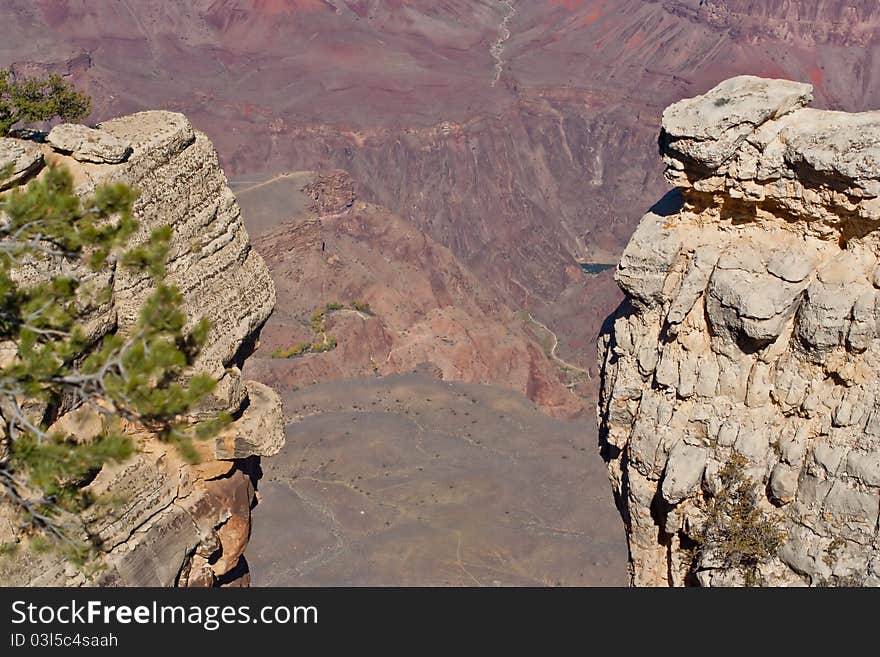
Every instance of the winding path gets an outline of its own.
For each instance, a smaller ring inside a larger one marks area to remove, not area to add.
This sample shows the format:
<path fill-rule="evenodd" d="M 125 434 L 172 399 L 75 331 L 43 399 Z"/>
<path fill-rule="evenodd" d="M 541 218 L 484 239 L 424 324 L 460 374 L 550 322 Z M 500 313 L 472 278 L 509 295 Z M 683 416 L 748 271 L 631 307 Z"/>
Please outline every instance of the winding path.
<path fill-rule="evenodd" d="M 584 374 L 590 379 L 591 375 L 589 371 L 566 361 L 560 357 L 558 357 L 556 353 L 559 342 L 557 335 L 547 326 L 533 317 L 531 313 L 528 313 L 528 317 L 532 323 L 540 327 L 552 336 L 553 340 L 553 344 L 549 354 L 552 359 L 564 367 Z"/>
<path fill-rule="evenodd" d="M 251 181 L 229 180 L 229 186 L 232 187 L 239 185 L 250 185 L 239 189 L 234 189 L 235 193 L 243 193 L 252 191 L 256 189 L 270 184 L 283 179 L 292 178 L 296 176 L 296 172 L 285 172 L 273 176 L 267 179 L 258 181 Z"/>
<path fill-rule="evenodd" d="M 495 75 L 490 87 L 495 87 L 500 79 L 503 72 L 505 63 L 503 57 L 506 42 L 510 39 L 511 33 L 509 26 L 511 20 L 516 13 L 516 8 L 511 0 L 500 0 L 500 5 L 506 5 L 507 12 L 504 17 L 499 27 L 499 37 L 490 47 L 490 53 L 495 62 Z"/>

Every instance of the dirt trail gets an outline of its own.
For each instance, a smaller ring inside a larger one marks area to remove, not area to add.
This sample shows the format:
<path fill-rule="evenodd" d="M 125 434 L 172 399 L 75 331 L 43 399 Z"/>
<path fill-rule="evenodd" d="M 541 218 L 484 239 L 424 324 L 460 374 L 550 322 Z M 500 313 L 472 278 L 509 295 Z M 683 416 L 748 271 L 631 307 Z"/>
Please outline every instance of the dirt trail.
<path fill-rule="evenodd" d="M 533 317 L 531 313 L 528 313 L 529 320 L 534 324 L 546 331 L 553 339 L 553 343 L 549 355 L 553 360 L 564 367 L 584 374 L 590 379 L 591 375 L 589 371 L 566 361 L 556 354 L 559 342 L 557 335 L 546 325 Z"/>
<path fill-rule="evenodd" d="M 499 37 L 490 47 L 490 53 L 495 62 L 495 75 L 490 87 L 495 87 L 499 80 L 503 72 L 505 63 L 503 57 L 506 42 L 510 39 L 511 33 L 509 26 L 511 20 L 516 13 L 516 8 L 511 0 L 501 0 L 500 4 L 506 6 L 507 11 L 499 27 Z"/>
<path fill-rule="evenodd" d="M 238 185 L 250 185 L 242 188 L 235 188 L 234 191 L 238 194 L 249 192 L 261 187 L 269 185 L 279 180 L 296 177 L 299 172 L 285 172 L 273 176 L 267 179 L 259 181 L 242 181 L 230 180 L 229 182 L 231 187 L 235 187 Z"/>

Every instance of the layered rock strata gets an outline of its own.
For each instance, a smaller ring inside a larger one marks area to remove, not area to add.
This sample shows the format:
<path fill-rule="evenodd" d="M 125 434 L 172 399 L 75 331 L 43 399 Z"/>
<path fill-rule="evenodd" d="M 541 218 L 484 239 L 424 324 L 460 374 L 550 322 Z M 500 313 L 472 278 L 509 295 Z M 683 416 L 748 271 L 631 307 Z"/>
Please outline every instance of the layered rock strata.
<path fill-rule="evenodd" d="M 812 88 L 807 84 L 742 76 L 728 80 L 702 96 L 682 101 L 664 111 L 659 144 L 669 182 L 678 187 L 643 217 L 617 267 L 616 278 L 627 298 L 605 325 L 599 343 L 602 378 L 599 408 L 600 439 L 629 539 L 631 580 L 635 585 L 732 585 L 755 582 L 773 585 L 880 585 L 880 385 L 880 267 L 880 111 L 855 114 L 809 109 Z M 754 517 L 783 529 L 783 543 L 749 566 L 733 566 L 705 538 L 706 519 L 719 500 L 720 470 L 737 457 L 759 492 Z"/>
<path fill-rule="evenodd" d="M 99 539 L 101 567 L 92 576 L 68 563 L 61 555 L 24 549 L 0 563 L 0 583 L 15 585 L 98 585 L 199 586 L 248 583 L 247 566 L 243 556 L 250 532 L 250 510 L 255 501 L 255 485 L 259 472 L 259 457 L 275 454 L 284 443 L 280 399 L 268 386 L 241 379 L 240 367 L 254 348 L 260 329 L 273 310 L 276 292 L 262 258 L 252 249 L 238 206 L 218 164 L 216 152 L 206 136 L 196 131 L 182 114 L 154 110 L 110 120 L 93 129 L 80 126 L 57 126 L 44 142 L 2 139 L 0 154 L 9 153 L 20 185 L 47 164 L 66 166 L 72 172 L 79 193 L 87 195 L 97 184 L 122 181 L 140 191 L 133 209 L 140 226 L 134 243 L 161 225 L 174 228 L 166 279 L 184 293 L 186 314 L 193 323 L 206 316 L 211 322 L 211 333 L 193 369 L 211 373 L 220 383 L 199 414 L 223 410 L 232 414 L 235 422 L 209 444 L 201 445 L 202 463 L 188 465 L 173 448 L 131 428 L 139 450 L 128 462 L 104 467 L 87 487 L 97 502 L 82 514 L 89 534 Z M 111 266 L 97 274 L 82 276 L 112 290 L 111 302 L 95 308 L 85 322 L 90 338 L 130 329 L 153 284 L 148 278 Z M 66 410 L 55 424 L 83 440 L 101 430 L 102 416 L 83 408 Z M 9 505 L 0 501 L 0 542 L 13 543 L 21 538 Z M 24 270 L 21 276 L 41 276 L 40 270 Z"/>

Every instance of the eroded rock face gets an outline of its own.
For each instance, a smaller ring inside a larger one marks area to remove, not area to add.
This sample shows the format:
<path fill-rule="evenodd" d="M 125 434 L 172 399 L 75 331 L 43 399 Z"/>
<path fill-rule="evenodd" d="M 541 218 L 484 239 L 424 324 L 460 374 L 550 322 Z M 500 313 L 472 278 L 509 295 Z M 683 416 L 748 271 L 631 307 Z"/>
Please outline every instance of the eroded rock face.
<path fill-rule="evenodd" d="M 47 137 L 48 142 L 57 150 L 68 153 L 75 159 L 82 162 L 109 163 L 119 163 L 125 160 L 131 151 L 131 146 L 105 130 L 99 130 L 76 124 L 61 124 L 52 128 Z"/>
<path fill-rule="evenodd" d="M 91 576 L 75 568 L 62 555 L 22 550 L 0 564 L 0 582 L 6 585 L 51 585 L 202 586 L 247 584 L 249 571 L 243 555 L 250 533 L 250 513 L 259 471 L 259 457 L 276 454 L 284 444 L 280 398 L 270 387 L 242 379 L 239 367 L 254 348 L 260 329 L 275 307 L 275 289 L 262 258 L 252 249 L 238 207 L 218 163 L 213 145 L 179 113 L 151 111 L 113 119 L 93 129 L 70 125 L 43 144 L 14 139 L 1 140 L 10 153 L 34 153 L 30 174 L 45 161 L 69 167 L 80 193 L 87 194 L 98 184 L 121 181 L 136 187 L 140 194 L 133 209 L 140 226 L 134 242 L 144 239 L 153 229 L 168 224 L 174 229 L 166 278 L 180 289 L 185 299 L 185 310 L 192 324 L 206 316 L 213 326 L 195 369 L 213 374 L 220 383 L 198 414 L 226 410 L 235 421 L 211 442 L 200 444 L 202 463 L 187 465 L 173 447 L 131 429 L 139 451 L 126 463 L 105 466 L 87 488 L 98 502 L 82 514 L 90 534 L 99 537 L 103 568 Z M 99 307 L 83 322 L 94 339 L 113 331 L 125 331 L 135 323 L 139 307 L 151 291 L 151 280 L 124 270 L 111 268 L 97 274 L 99 283 L 113 288 L 112 301 Z M 55 424 L 84 439 L 101 431 L 102 417 L 82 408 L 64 413 Z M 3 500 L 0 504 L 0 543 L 18 540 L 17 527 Z M 39 270 L 22 272 L 22 276 L 41 276 Z"/>
<path fill-rule="evenodd" d="M 635 585 L 727 585 L 753 581 L 774 585 L 880 585 L 880 469 L 880 399 L 876 377 L 880 367 L 880 229 L 880 112 L 852 114 L 809 109 L 810 85 L 745 76 L 728 80 L 703 96 L 679 102 L 664 113 L 660 144 L 669 182 L 680 189 L 680 206 L 674 213 L 646 214 L 621 258 L 616 279 L 628 297 L 606 324 L 598 344 L 603 370 L 599 414 L 602 448 L 628 532 L 631 580 Z M 749 577 L 700 546 L 707 517 L 719 497 L 719 471 L 736 455 L 745 459 L 745 474 L 757 484 L 759 517 L 779 522 L 785 536 L 781 547 L 763 555 Z"/>

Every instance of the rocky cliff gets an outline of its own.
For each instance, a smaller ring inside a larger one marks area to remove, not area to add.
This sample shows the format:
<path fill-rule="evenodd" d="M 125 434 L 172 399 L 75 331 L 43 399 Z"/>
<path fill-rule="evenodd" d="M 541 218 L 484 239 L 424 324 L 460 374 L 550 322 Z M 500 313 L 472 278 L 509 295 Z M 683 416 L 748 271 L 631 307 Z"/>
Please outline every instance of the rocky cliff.
<path fill-rule="evenodd" d="M 874 0 L 813 0 L 809 2 L 786 0 L 764 0 L 757 2 L 750 0 L 665 0 L 662 7 L 670 13 L 697 22 L 704 22 L 716 28 L 729 31 L 738 36 L 742 35 L 750 40 L 775 39 L 792 42 L 801 45 L 823 43 L 864 46 L 876 42 L 878 25 L 880 21 L 880 8 Z"/>
<path fill-rule="evenodd" d="M 663 114 L 660 144 L 668 181 L 678 187 L 643 217 L 618 265 L 615 279 L 628 297 L 606 324 L 598 344 L 603 376 L 599 408 L 600 440 L 629 539 L 631 581 L 638 585 L 724 585 L 750 583 L 777 585 L 880 585 L 878 514 L 880 510 L 880 399 L 877 382 L 880 369 L 880 112 L 852 113 L 812 110 L 810 85 L 744 76 L 728 80 L 704 95 L 671 105 Z M 731 506 L 731 492 L 752 490 Z"/>
<path fill-rule="evenodd" d="M 135 243 L 158 226 L 171 225 L 174 231 L 168 268 L 168 281 L 178 286 L 185 298 L 185 310 L 192 323 L 206 316 L 212 323 L 211 334 L 195 366 L 220 380 L 204 411 L 228 410 L 235 421 L 209 445 L 202 445 L 202 463 L 189 466 L 173 448 L 147 435 L 133 433 L 140 450 L 126 463 L 104 467 L 87 486 L 97 502 L 82 514 L 89 534 L 98 539 L 102 569 L 90 579 L 57 554 L 20 550 L 0 564 L 0 583 L 12 585 L 98 585 L 199 586 L 247 583 L 247 566 L 243 553 L 248 540 L 260 457 L 274 454 L 284 445 L 280 399 L 268 386 L 241 379 L 239 368 L 254 348 L 259 330 L 274 308 L 275 290 L 262 258 L 252 249 L 237 203 L 227 185 L 212 144 L 180 114 L 154 110 L 110 120 L 93 129 L 67 125 L 55 127 L 46 138 L 0 139 L 0 159 L 13 161 L 18 185 L 51 164 L 69 167 L 82 195 L 101 183 L 123 181 L 140 191 L 133 210 L 140 226 Z M 112 332 L 124 332 L 133 324 L 142 301 L 150 293 L 150 279 L 111 267 L 97 274 L 99 283 L 112 289 L 111 302 L 96 308 L 85 323 L 94 339 Z M 63 414 L 55 422 L 82 440 L 100 431 L 102 417 L 81 407 Z M 21 537 L 9 507 L 0 502 L 0 543 L 14 543 Z"/>

